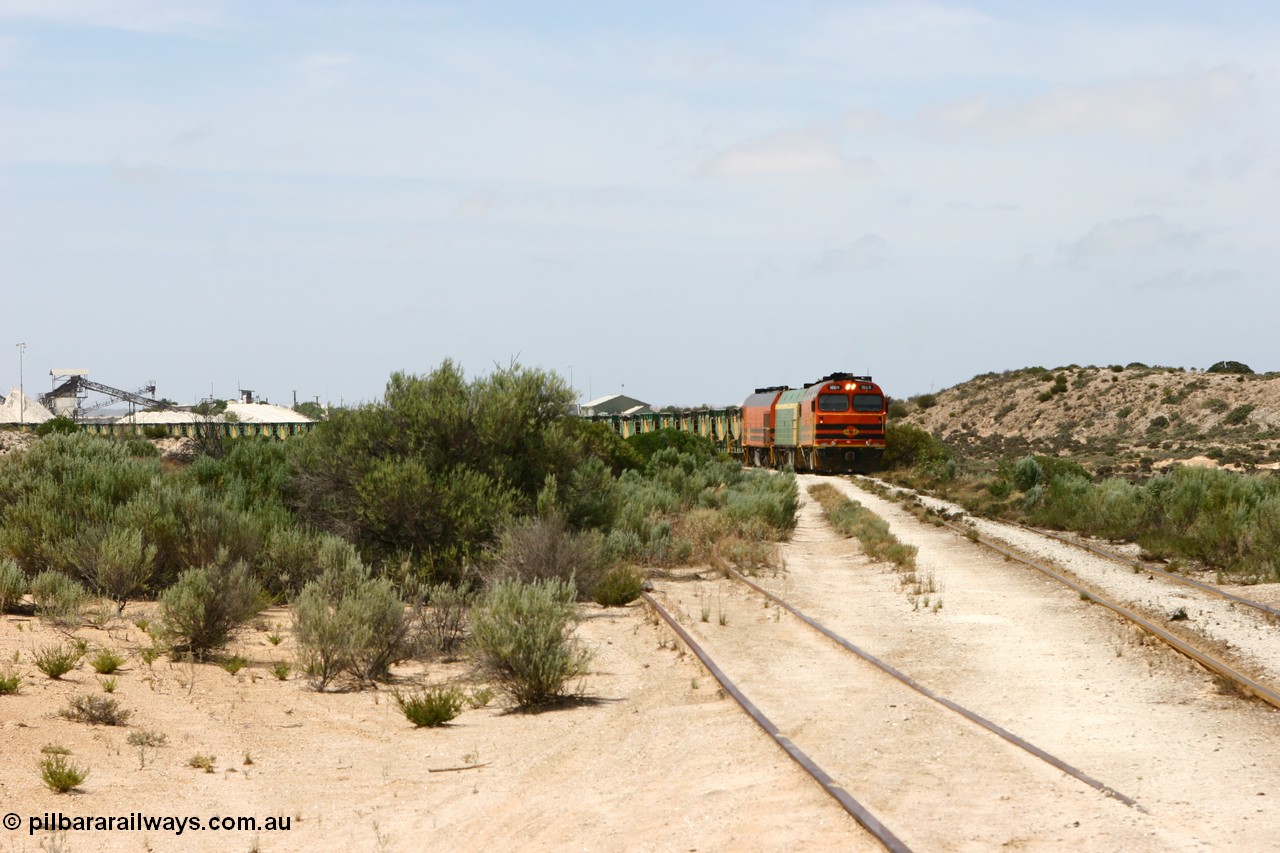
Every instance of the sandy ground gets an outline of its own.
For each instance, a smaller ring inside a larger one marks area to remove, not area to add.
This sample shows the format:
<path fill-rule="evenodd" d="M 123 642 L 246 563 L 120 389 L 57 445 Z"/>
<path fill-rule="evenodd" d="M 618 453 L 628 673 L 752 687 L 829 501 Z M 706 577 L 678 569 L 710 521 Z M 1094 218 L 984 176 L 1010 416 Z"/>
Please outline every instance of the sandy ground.
<path fill-rule="evenodd" d="M 402 718 L 386 691 L 317 694 L 295 677 L 281 683 L 268 671 L 272 662 L 292 659 L 289 639 L 274 647 L 266 638 L 289 621 L 284 611 L 266 613 L 266 630 L 247 630 L 235 647 L 251 664 L 234 676 L 214 665 L 174 664 L 163 658 L 148 666 L 135 653 L 149 642 L 133 624 L 76 631 L 95 651 L 101 644 L 132 653 L 113 696 L 133 714 L 127 729 L 66 721 L 57 714 L 71 695 L 103 692 L 88 664 L 53 682 L 31 664 L 32 651 L 62 639 L 39 620 L 6 615 L 0 623 L 0 660 L 26 677 L 19 695 L 0 696 L 0 811 L 20 816 L 19 831 L 0 831 L 0 851 L 37 851 L 52 843 L 70 851 L 555 850 L 876 850 L 857 826 L 782 755 L 736 707 L 636 604 L 618 611 L 586 606 L 579 636 L 594 654 L 593 671 L 582 685 L 588 702 L 539 714 L 511 714 L 498 705 L 468 710 L 443 730 L 415 729 Z M 280 817 L 290 819 L 289 831 L 79 832 L 28 834 L 28 818 L 49 811 L 71 816 L 148 815 Z M 44 744 L 64 745 L 91 773 L 79 790 L 62 796 L 43 788 L 36 767 Z M 402 683 L 468 678 L 462 663 L 398 670 Z M 166 733 L 170 742 L 142 763 L 126 732 L 145 729 Z M 196 753 L 216 756 L 213 774 L 187 766 Z M 481 762 L 479 769 L 431 773 Z"/>
<path fill-rule="evenodd" d="M 133 713 L 127 729 L 70 722 L 57 714 L 71 695 L 103 692 L 88 664 L 53 682 L 32 664 L 33 651 L 63 638 L 33 617 L 0 617 L 0 668 L 24 675 L 21 693 L 0 698 L 0 813 L 18 815 L 19 830 L 0 830 L 0 851 L 607 850 L 874 850 L 877 845 L 751 723 L 640 604 L 612 611 L 584 605 L 579 637 L 595 655 L 582 702 L 538 714 L 509 713 L 497 703 L 468 710 L 443 730 L 413 729 L 384 690 L 317 694 L 295 675 L 279 682 L 269 667 L 293 659 L 287 611 L 272 610 L 233 647 L 250 664 L 234 676 L 212 664 L 145 663 L 138 654 L 150 641 L 130 619 L 74 632 L 91 647 L 109 646 L 130 655 L 113 697 Z M 941 588 L 926 608 L 905 593 L 896 575 L 826 528 L 813 505 L 805 505 L 796 535 L 782 550 L 787 571 L 761 581 L 866 649 L 1139 801 L 1143 809 L 1128 808 L 925 702 L 751 594 L 705 570 L 657 582 L 658 592 L 775 722 L 916 850 L 1274 850 L 1280 829 L 1274 801 L 1280 794 L 1280 713 L 1220 692 L 1201 669 L 1137 637 L 1117 619 L 1062 588 L 846 483 L 850 494 L 887 518 L 900 538 L 920 546 L 919 562 Z M 28 818 L 50 811 L 73 817 L 140 814 L 288 818 L 288 831 L 28 832 Z M 44 744 L 67 746 L 91 774 L 77 792 L 58 796 L 41 785 L 36 768 Z M 435 662 L 396 670 L 400 685 L 451 680 L 474 689 L 466 664 Z M 144 757 L 125 741 L 130 730 L 165 732 L 169 744 Z M 215 756 L 212 774 L 187 765 L 196 753 Z"/>

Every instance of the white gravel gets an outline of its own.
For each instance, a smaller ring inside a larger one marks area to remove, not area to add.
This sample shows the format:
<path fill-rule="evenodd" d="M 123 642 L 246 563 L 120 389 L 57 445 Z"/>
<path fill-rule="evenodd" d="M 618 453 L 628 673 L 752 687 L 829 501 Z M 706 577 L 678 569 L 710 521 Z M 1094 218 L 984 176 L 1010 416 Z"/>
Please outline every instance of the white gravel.
<path fill-rule="evenodd" d="M 981 537 L 1005 544 L 1032 560 L 1043 560 L 1068 571 L 1086 585 L 1091 586 L 1115 602 L 1143 611 L 1157 623 L 1162 613 L 1165 619 L 1184 608 L 1188 619 L 1177 623 L 1180 627 L 1223 645 L 1238 664 L 1273 687 L 1280 684 L 1280 620 L 1255 609 L 1240 605 L 1158 575 L 1137 572 L 1130 566 L 1092 554 L 1082 549 L 1010 524 L 970 516 L 957 504 L 891 486 L 897 491 L 916 495 L 924 505 L 939 511 L 965 514 L 964 523 L 975 528 Z"/>

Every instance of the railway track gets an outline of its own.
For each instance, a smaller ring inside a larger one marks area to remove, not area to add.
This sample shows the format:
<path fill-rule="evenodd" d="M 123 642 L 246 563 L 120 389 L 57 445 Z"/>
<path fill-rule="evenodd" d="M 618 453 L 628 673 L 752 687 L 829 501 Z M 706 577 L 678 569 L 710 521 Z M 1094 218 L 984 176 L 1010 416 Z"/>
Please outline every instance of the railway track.
<path fill-rule="evenodd" d="M 678 620 L 649 593 L 645 592 L 641 595 L 647 603 L 663 619 L 721 686 L 784 752 L 852 817 L 883 846 L 894 853 L 907 853 L 911 849 L 861 803 L 840 785 L 807 754 L 782 733 L 774 722 L 764 714 L 724 672 L 715 661 L 681 625 Z"/>
<path fill-rule="evenodd" d="M 1211 584 L 1205 583 L 1140 561 L 1134 560 L 1090 543 L 1081 542 L 1045 529 L 1019 524 L 1020 528 L 1083 550 L 1093 554 L 1139 570 L 1158 575 L 1169 581 L 1191 587 L 1235 603 L 1280 618 L 1280 609 L 1245 597 L 1236 595 Z"/>
<path fill-rule="evenodd" d="M 1178 636 L 1129 606 L 1100 591 L 1095 583 L 1086 585 L 1045 561 L 1031 558 L 1014 548 L 978 534 L 975 529 L 944 518 L 940 522 L 949 529 L 1016 562 L 1031 568 L 1075 591 L 1083 597 L 1117 614 L 1216 675 L 1236 685 L 1240 691 L 1253 696 L 1280 710 L 1280 691 L 1247 674 L 1214 652 L 1185 637 Z M 1241 597 L 1201 582 L 1151 567 L 1097 547 L 1082 544 L 1052 533 L 1023 525 L 1014 525 L 1018 529 L 1075 547 L 1127 566 L 1160 575 L 1165 580 L 1183 585 L 1256 610 L 1271 616 L 1280 616 L 1280 611 L 1265 604 Z M 898 490 L 911 494 L 910 490 Z M 872 480 L 885 486 L 881 481 Z"/>
<path fill-rule="evenodd" d="M 1144 815 L 1146 810 L 1133 799 L 978 713 L 929 688 L 897 668 L 862 649 L 786 599 L 736 572 L 731 573 L 734 582 L 744 591 L 793 616 L 813 642 L 827 645 L 862 669 L 861 680 L 881 682 L 886 677 L 914 693 L 917 702 L 939 708 L 953 722 L 949 725 L 979 730 L 988 742 L 971 744 L 968 748 L 978 753 L 1001 755 L 1002 773 L 1027 772 L 1028 757 L 1060 774 L 1059 785 L 1081 784 Z M 889 828 L 885 819 L 846 788 L 849 774 L 837 758 L 834 766 L 828 766 L 822 747 L 807 750 L 800 745 L 810 725 L 803 723 L 788 726 L 772 719 L 762 708 L 769 703 L 753 700 L 751 691 L 732 676 L 732 666 L 723 664 L 695 636 L 691 626 L 683 625 L 677 615 L 656 596 L 646 593 L 644 598 L 720 684 L 725 693 L 735 699 L 750 716 L 820 787 L 888 850 L 908 850 L 899 833 Z M 1024 759 L 1012 760 L 1004 754 L 1013 750 L 994 749 L 990 734 L 1022 754 Z M 953 787 L 964 785 L 963 769 L 967 762 L 961 760 L 953 778 L 943 773 Z M 785 688 L 779 688 L 792 705 L 800 700 Z M 1017 806 L 1010 805 L 1007 820 L 1017 822 Z M 857 720 L 840 720 L 833 725 L 857 724 Z M 865 666 L 875 667 L 879 674 L 870 676 Z M 874 691 L 890 692 L 887 687 L 877 686 Z M 702 624 L 709 624 L 704 610 Z"/>

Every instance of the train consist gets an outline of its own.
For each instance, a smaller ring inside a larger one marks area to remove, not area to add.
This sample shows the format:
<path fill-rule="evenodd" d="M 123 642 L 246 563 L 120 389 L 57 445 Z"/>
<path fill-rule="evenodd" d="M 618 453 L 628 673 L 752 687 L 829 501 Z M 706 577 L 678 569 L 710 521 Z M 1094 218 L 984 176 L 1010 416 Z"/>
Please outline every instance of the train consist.
<path fill-rule="evenodd" d="M 675 411 L 591 415 L 589 419 L 608 423 L 624 437 L 666 428 L 689 432 L 711 439 L 719 448 L 751 467 L 792 467 L 796 470 L 827 473 L 871 472 L 881 466 L 885 444 L 886 397 L 871 377 L 835 372 L 814 383 L 797 388 L 782 386 L 756 389 L 740 407 Z"/>

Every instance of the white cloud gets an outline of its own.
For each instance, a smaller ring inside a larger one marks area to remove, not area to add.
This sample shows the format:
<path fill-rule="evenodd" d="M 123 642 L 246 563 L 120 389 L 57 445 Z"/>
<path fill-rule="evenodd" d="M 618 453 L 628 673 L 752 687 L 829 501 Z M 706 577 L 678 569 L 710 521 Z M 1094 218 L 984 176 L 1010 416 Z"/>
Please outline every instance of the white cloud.
<path fill-rule="evenodd" d="M 1252 76 L 1237 68 L 1221 67 L 1209 70 L 1120 81 L 1091 87 L 1057 89 L 1013 104 L 1000 104 L 985 96 L 959 100 L 930 111 L 927 118 L 949 129 L 971 129 L 1000 139 L 1058 134 L 1116 133 L 1145 140 L 1165 139 L 1176 135 L 1193 122 L 1245 95 L 1252 86 Z"/>
<path fill-rule="evenodd" d="M 1072 264 L 1084 263 L 1090 259 L 1149 253 L 1168 248 L 1190 248 L 1200 243 L 1204 232 L 1193 231 L 1156 215 L 1145 215 L 1127 219 L 1111 221 L 1093 226 L 1086 235 L 1060 249 L 1062 255 Z"/>
<path fill-rule="evenodd" d="M 730 177 L 836 175 L 866 173 L 873 169 L 873 162 L 866 158 L 848 159 L 830 139 L 818 134 L 785 131 L 772 134 L 761 139 L 730 147 L 710 158 L 702 167 L 701 174 L 718 177 Z"/>
<path fill-rule="evenodd" d="M 840 249 L 830 250 L 822 254 L 812 267 L 812 272 L 823 275 L 832 274 L 842 274 L 851 272 L 878 269 L 886 263 L 888 243 L 877 235 L 868 233 L 856 240 L 848 246 Z"/>
<path fill-rule="evenodd" d="M 189 0 L 0 0 L 0 20 L 10 19 L 31 20 L 74 26 L 85 26 L 153 33 L 194 32 L 222 28 L 228 23 L 220 2 L 193 2 Z"/>

